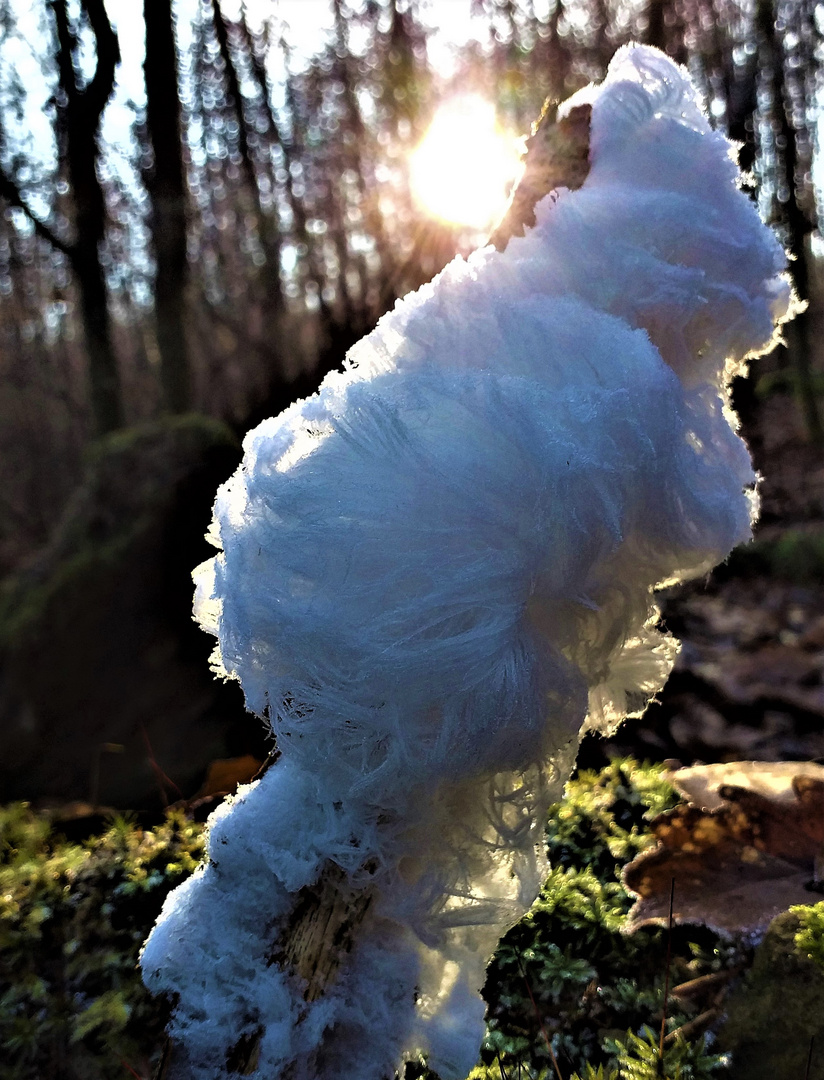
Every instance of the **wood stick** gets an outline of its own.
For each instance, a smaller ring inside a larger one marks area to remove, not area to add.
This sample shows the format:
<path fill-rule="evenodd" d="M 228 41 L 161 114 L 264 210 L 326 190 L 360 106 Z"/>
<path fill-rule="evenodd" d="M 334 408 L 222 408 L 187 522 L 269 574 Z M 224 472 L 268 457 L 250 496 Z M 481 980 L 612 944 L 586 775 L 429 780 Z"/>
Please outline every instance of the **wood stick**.
<path fill-rule="evenodd" d="M 558 105 L 547 100 L 540 116 L 527 140 L 521 175 L 513 188 L 508 206 L 501 220 L 491 233 L 488 242 L 503 251 L 513 236 L 523 236 L 526 229 L 535 225 L 535 205 L 551 192 L 563 187 L 573 190 L 581 187 L 589 172 L 589 145 L 591 105 L 576 106 L 558 121 Z"/>
<path fill-rule="evenodd" d="M 316 1000 L 333 981 L 343 958 L 351 950 L 354 932 L 371 903 L 368 891 L 356 894 L 346 885 L 346 876 L 334 863 L 328 863 L 318 883 L 299 891 L 292 918 L 272 954 L 273 960 L 292 970 L 308 983 L 304 996 L 307 1001 Z M 558 122 L 557 117 L 558 105 L 547 102 L 526 143 L 522 173 L 514 188 L 504 215 L 487 242 L 502 251 L 513 236 L 523 236 L 525 229 L 535 224 L 534 206 L 546 195 L 560 187 L 577 188 L 583 184 L 589 169 L 589 137 L 591 106 L 578 106 Z"/>
<path fill-rule="evenodd" d="M 304 984 L 303 995 L 305 1002 L 316 1001 L 334 984 L 341 966 L 355 943 L 358 929 L 372 902 L 370 886 L 355 890 L 349 884 L 346 872 L 329 860 L 316 883 L 298 891 L 290 919 L 271 948 L 268 961 L 291 973 Z M 512 236 L 520 236 L 535 223 L 535 207 L 542 198 L 560 187 L 579 189 L 588 174 L 591 106 L 579 105 L 558 121 L 558 104 L 547 102 L 527 139 L 521 175 L 513 189 L 506 211 L 487 241 L 502 252 Z M 227 1065 L 236 1075 L 247 1075 L 256 1069 L 261 1033 L 243 1036 L 227 1053 Z M 168 1044 L 154 1080 L 191 1080 L 179 1049 Z"/>

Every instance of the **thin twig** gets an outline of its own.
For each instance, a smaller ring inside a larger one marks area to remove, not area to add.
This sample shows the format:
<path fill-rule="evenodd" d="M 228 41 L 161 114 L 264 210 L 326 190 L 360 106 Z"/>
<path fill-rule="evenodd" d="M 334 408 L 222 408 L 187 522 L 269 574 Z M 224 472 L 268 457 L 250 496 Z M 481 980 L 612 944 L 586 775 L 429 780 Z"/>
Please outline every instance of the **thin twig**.
<path fill-rule="evenodd" d="M 168 806 L 168 798 L 166 793 L 165 784 L 176 791 L 181 799 L 184 797 L 182 791 L 165 772 L 156 760 L 152 746 L 145 726 L 141 722 L 140 729 L 145 745 L 149 764 L 153 771 L 164 808 Z"/>
<path fill-rule="evenodd" d="M 664 1042 L 666 1046 L 675 1044 L 681 1038 L 688 1040 L 693 1038 L 707 1030 L 710 1026 L 720 1015 L 720 1008 L 714 1007 L 704 1011 L 696 1017 L 666 1035 Z"/>
<path fill-rule="evenodd" d="M 77 255 L 72 246 L 63 240 L 41 219 L 35 214 L 25 199 L 20 189 L 8 173 L 0 168 L 0 196 L 11 206 L 20 210 L 33 226 L 35 233 L 64 255 L 71 260 Z"/>
<path fill-rule="evenodd" d="M 814 1034 L 810 1039 L 808 1055 L 805 1073 L 805 1080 L 810 1080 L 813 1055 L 814 1037 Z"/>
<path fill-rule="evenodd" d="M 124 1058 L 120 1057 L 120 1061 L 124 1068 L 128 1070 L 131 1074 L 139 1080 L 145 1080 Z"/>
<path fill-rule="evenodd" d="M 543 1037 L 558 1080 L 563 1080 L 558 1063 L 536 1002 L 520 956 L 520 954 L 517 959 L 527 990 L 531 1002 Z"/>
<path fill-rule="evenodd" d="M 674 903 L 675 877 L 671 878 L 671 886 L 667 941 L 667 947 L 663 1009 L 659 1046 L 659 1068 L 663 1070 L 664 1047 L 668 1006 L 670 981 L 670 971 L 672 948 L 672 938 Z"/>

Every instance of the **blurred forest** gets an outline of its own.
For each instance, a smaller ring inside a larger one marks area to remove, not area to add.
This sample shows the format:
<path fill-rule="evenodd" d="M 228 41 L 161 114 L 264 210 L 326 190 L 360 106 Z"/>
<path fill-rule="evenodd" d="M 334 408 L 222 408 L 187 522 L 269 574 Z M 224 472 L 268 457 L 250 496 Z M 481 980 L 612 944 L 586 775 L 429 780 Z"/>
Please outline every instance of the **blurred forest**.
<path fill-rule="evenodd" d="M 765 526 L 813 526 L 824 514 L 820 365 L 815 348 L 821 325 L 816 152 L 824 50 L 824 8 L 813 0 L 315 0 L 302 5 L 230 0 L 144 0 L 141 24 L 114 0 L 0 0 L 0 578 L 0 727 L 0 796 L 118 797 L 137 805 L 183 759 L 199 726 L 187 795 L 205 761 L 225 753 L 255 751 L 253 734 L 226 740 L 227 717 L 243 716 L 238 691 L 208 682 L 208 642 L 188 625 L 190 568 L 209 553 L 202 542 L 214 489 L 239 460 L 238 438 L 249 426 L 310 392 L 397 299 L 483 240 L 483 233 L 433 218 L 415 201 L 409 161 L 441 104 L 471 90 L 493 101 L 502 130 L 525 135 L 547 96 L 558 101 L 602 74 L 617 46 L 634 39 L 657 45 L 689 68 L 714 122 L 736 140 L 748 190 L 788 249 L 797 293 L 813 304 L 787 331 L 787 345 L 755 365 L 754 378 L 735 390 L 764 482 Z M 446 66 L 431 47 L 442 15 L 461 6 L 472 29 L 449 45 Z M 314 52 L 296 32 L 298 19 L 320 25 Z M 140 776 L 129 780 L 129 754 Z"/>

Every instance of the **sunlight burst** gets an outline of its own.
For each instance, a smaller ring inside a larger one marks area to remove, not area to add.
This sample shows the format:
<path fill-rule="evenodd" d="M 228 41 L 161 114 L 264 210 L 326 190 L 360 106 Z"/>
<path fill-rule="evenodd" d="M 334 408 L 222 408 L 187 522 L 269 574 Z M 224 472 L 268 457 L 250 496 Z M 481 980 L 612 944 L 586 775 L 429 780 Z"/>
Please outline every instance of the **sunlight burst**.
<path fill-rule="evenodd" d="M 410 162 L 412 187 L 416 199 L 428 213 L 449 222 L 482 230 L 491 226 L 505 208 L 508 189 L 517 172 L 519 161 L 515 140 L 504 135 L 496 125 L 494 105 L 474 95 L 454 98 L 439 110 L 422 142 L 413 154 Z"/>

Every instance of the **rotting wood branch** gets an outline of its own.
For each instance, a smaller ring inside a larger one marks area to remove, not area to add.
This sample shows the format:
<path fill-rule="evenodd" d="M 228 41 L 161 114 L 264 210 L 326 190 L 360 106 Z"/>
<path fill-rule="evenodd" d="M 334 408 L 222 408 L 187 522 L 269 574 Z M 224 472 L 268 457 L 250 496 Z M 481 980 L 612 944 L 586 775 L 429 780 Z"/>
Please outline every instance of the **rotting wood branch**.
<path fill-rule="evenodd" d="M 524 230 L 535 225 L 535 208 L 538 202 L 551 192 L 563 188 L 574 190 L 581 187 L 589 173 L 589 141 L 591 114 L 591 105 L 576 106 L 558 120 L 558 105 L 548 100 L 526 143 L 522 172 L 512 191 L 508 206 L 501 220 L 490 235 L 488 243 L 503 251 L 512 237 L 524 235 Z"/>
<path fill-rule="evenodd" d="M 373 897 L 370 887 L 352 888 L 345 870 L 328 860 L 317 882 L 298 891 L 289 921 L 272 945 L 268 959 L 304 983 L 303 999 L 308 1003 L 319 999 L 335 982 L 340 968 L 355 943 L 358 928 L 369 909 Z M 549 193 L 560 188 L 580 189 L 589 171 L 590 105 L 576 106 L 558 120 L 558 105 L 547 101 L 526 142 L 521 173 L 502 218 L 490 235 L 488 243 L 503 251 L 512 237 L 524 235 L 525 230 L 535 224 L 535 205 Z M 244 1035 L 227 1053 L 227 1068 L 236 1075 L 248 1075 L 256 1071 L 261 1032 Z M 154 1080 L 193 1080 L 174 1048 L 168 1043 Z M 271 761 L 261 770 L 261 775 L 275 760 Z"/>

